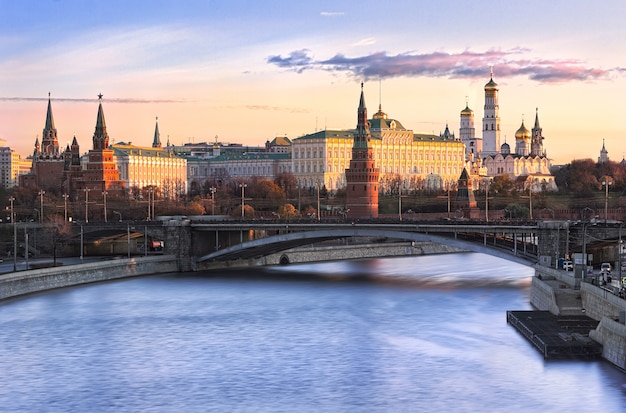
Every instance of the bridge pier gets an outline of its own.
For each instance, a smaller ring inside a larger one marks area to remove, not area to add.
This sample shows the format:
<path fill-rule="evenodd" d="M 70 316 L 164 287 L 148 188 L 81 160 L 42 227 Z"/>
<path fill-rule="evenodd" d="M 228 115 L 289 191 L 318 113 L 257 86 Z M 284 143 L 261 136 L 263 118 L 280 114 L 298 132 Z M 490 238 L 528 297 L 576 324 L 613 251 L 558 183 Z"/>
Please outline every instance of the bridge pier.
<path fill-rule="evenodd" d="M 174 255 L 177 259 L 178 270 L 183 272 L 192 271 L 191 260 L 191 248 L 192 244 L 191 229 L 191 224 L 189 220 L 171 220 L 163 222 L 164 236 L 164 255 Z"/>

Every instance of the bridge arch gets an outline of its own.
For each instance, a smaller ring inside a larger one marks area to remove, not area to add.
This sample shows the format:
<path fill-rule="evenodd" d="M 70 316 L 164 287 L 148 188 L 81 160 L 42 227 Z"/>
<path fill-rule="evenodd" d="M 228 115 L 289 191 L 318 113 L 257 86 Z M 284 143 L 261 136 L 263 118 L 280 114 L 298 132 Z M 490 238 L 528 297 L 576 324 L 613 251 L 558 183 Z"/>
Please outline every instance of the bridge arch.
<path fill-rule="evenodd" d="M 327 229 L 293 232 L 266 237 L 245 242 L 207 254 L 197 259 L 199 263 L 211 261 L 226 261 L 258 258 L 294 248 L 329 240 L 335 240 L 344 238 L 361 237 L 395 239 L 416 242 L 428 242 L 450 246 L 469 251 L 483 253 L 515 262 L 525 265 L 535 264 L 537 260 L 534 255 L 524 254 L 514 249 L 503 246 L 494 246 L 482 243 L 457 238 L 453 236 L 446 236 L 429 233 L 412 232 L 387 229 L 359 228 L 327 228 Z M 284 258 L 289 259 L 284 253 L 281 257 L 281 265 Z"/>

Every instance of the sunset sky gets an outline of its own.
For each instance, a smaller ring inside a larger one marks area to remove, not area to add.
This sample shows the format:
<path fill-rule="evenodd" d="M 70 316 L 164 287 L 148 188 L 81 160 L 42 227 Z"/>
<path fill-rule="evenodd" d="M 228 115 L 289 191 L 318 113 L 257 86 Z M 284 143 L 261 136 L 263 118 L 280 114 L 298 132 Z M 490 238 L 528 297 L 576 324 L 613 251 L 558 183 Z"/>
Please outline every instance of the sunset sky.
<path fill-rule="evenodd" d="M 491 65 L 500 90 L 501 137 L 511 144 L 523 118 L 530 130 L 537 107 L 549 157 L 557 164 L 583 158 L 597 159 L 604 138 L 610 159 L 619 161 L 626 153 L 625 135 L 626 57 L 626 2 L 620 0 L 593 2 L 578 0 L 476 1 L 306 1 L 281 0 L 167 1 L 0 0 L 0 137 L 23 156 L 31 154 L 35 138 L 42 135 L 49 92 L 62 148 L 75 134 L 83 152 L 91 149 L 97 111 L 97 95 L 101 92 L 110 141 L 150 146 L 157 116 L 162 143 L 213 142 L 217 135 L 220 141 L 258 145 L 281 134 L 293 138 L 325 128 L 355 128 L 361 80 L 365 82 L 365 95 L 370 117 L 382 102 L 384 112 L 416 132 L 441 133 L 447 124 L 458 135 L 460 113 L 467 101 L 475 113 L 478 136 L 483 115 L 484 89 Z"/>

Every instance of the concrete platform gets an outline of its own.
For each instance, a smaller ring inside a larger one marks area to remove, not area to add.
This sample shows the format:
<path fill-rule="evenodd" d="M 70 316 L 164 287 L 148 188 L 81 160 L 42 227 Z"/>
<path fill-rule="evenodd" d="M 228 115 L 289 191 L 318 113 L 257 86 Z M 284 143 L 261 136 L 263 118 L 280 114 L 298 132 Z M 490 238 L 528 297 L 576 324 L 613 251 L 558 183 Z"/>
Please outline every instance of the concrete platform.
<path fill-rule="evenodd" d="M 596 328 L 599 322 L 584 315 L 564 315 L 556 316 L 548 311 L 507 311 L 507 321 L 531 342 L 543 355 L 545 359 L 593 359 L 600 358 L 602 354 L 602 345 L 593 340 L 589 336 L 589 331 Z"/>

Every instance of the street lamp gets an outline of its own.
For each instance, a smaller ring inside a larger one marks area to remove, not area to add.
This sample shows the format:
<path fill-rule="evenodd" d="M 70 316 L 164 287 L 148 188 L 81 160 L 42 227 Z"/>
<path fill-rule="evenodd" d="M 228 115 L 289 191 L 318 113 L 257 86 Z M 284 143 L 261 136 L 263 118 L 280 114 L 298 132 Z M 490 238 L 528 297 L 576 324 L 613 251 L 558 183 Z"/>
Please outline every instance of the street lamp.
<path fill-rule="evenodd" d="M 317 219 L 319 222 L 321 218 L 320 203 L 320 185 L 318 181 L 316 181 L 317 193 Z"/>
<path fill-rule="evenodd" d="M 245 189 L 247 186 L 247 184 L 243 183 L 239 184 L 239 186 L 241 189 L 241 214 L 242 220 L 244 217 L 244 209 L 245 205 L 244 203 Z"/>
<path fill-rule="evenodd" d="M 214 187 L 210 187 L 209 190 L 211 194 L 212 214 L 213 215 L 215 215 L 215 198 L 214 198 L 216 190 L 218 190 Z"/>
<path fill-rule="evenodd" d="M 612 185 L 612 182 L 608 180 L 608 177 L 605 177 L 605 179 L 606 180 L 602 181 L 602 184 L 605 188 L 605 226 L 606 226 L 608 219 L 608 198 L 609 186 Z"/>
<path fill-rule="evenodd" d="M 45 193 L 45 191 L 41 190 L 38 193 L 40 197 L 40 223 L 43 223 L 44 210 L 43 209 L 43 196 Z"/>
<path fill-rule="evenodd" d="M 485 181 L 485 218 L 486 222 L 489 222 L 488 210 L 489 190 L 490 181 L 491 180 L 487 179 Z"/>
<path fill-rule="evenodd" d="M 64 218 L 66 222 L 68 218 L 67 215 L 67 198 L 70 196 L 67 194 L 63 194 L 62 196 L 64 199 Z"/>
<path fill-rule="evenodd" d="M 117 215 L 118 215 L 119 219 L 119 222 L 122 222 L 122 214 L 119 212 L 114 210 L 113 213 Z"/>
<path fill-rule="evenodd" d="M 104 191 L 102 192 L 104 204 L 104 220 L 106 224 L 107 222 L 107 199 L 106 197 L 108 193 L 107 191 Z"/>
<path fill-rule="evenodd" d="M 13 227 L 13 269 L 14 273 L 16 271 L 17 241 L 17 232 L 15 220 L 14 209 L 14 204 L 15 198 L 10 196 L 9 201 L 10 199 L 11 213 L 11 220 Z"/>
<path fill-rule="evenodd" d="M 398 207 L 399 221 L 402 221 L 402 192 L 401 194 L 402 188 L 400 184 L 399 184 L 398 188 L 399 192 L 398 197 Z"/>
<path fill-rule="evenodd" d="M 88 224 L 88 209 L 89 199 L 89 195 L 88 195 L 91 190 L 90 188 L 86 188 L 84 189 L 85 193 L 85 223 Z M 82 229 L 82 226 L 81 227 Z"/>

